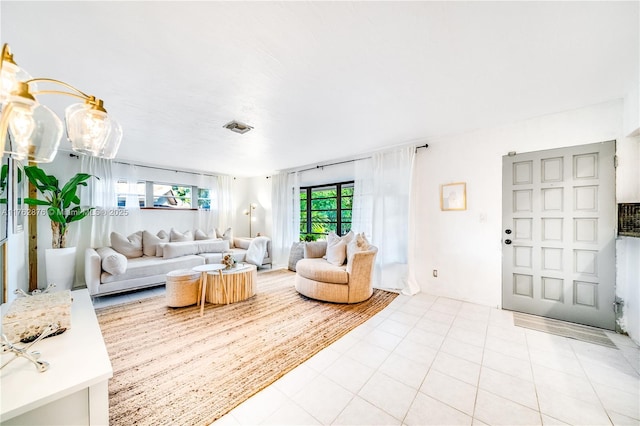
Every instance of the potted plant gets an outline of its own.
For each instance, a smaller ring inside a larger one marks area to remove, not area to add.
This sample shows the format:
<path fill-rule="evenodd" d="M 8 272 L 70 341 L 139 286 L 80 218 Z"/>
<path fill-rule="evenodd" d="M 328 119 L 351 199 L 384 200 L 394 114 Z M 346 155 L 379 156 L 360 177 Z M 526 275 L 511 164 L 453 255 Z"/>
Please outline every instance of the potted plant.
<path fill-rule="evenodd" d="M 78 173 L 61 187 L 56 176 L 48 175 L 39 166 L 26 166 L 24 170 L 29 182 L 43 195 L 44 199 L 25 198 L 24 203 L 29 205 L 46 206 L 48 216 L 51 222 L 52 236 L 52 249 L 46 250 L 47 284 L 55 283 L 64 289 L 72 287 L 75 275 L 75 247 L 67 247 L 67 234 L 71 223 L 76 222 L 88 216 L 94 207 L 82 209 L 78 192 L 79 186 L 87 186 L 87 180 L 95 176 L 84 173 Z"/>

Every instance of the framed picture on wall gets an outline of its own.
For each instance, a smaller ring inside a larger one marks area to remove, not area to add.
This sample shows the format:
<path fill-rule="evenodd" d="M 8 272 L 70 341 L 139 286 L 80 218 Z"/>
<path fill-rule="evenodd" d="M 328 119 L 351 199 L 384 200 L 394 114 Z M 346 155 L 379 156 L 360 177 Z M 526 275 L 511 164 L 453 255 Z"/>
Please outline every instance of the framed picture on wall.
<path fill-rule="evenodd" d="M 440 206 L 442 211 L 459 210 L 466 210 L 466 182 L 458 182 L 460 183 L 442 184 L 440 190 Z"/>

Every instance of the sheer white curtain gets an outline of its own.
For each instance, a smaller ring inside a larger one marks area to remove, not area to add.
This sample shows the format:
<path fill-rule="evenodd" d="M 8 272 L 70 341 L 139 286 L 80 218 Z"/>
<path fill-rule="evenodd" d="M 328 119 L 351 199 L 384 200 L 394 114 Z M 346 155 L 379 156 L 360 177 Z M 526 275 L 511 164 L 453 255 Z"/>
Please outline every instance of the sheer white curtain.
<path fill-rule="evenodd" d="M 353 217 L 352 229 L 358 232 L 364 232 L 372 243 L 378 247 L 374 277 L 374 287 L 401 291 L 408 294 L 414 294 L 420 291 L 414 280 L 409 280 L 409 257 L 410 237 L 409 233 L 411 184 L 413 164 L 415 155 L 415 147 L 410 146 L 388 151 L 373 153 L 371 160 L 363 160 L 356 163 L 354 184 Z"/>
<path fill-rule="evenodd" d="M 219 205 L 218 194 L 220 192 L 218 188 L 218 176 L 200 175 L 198 179 L 198 188 L 209 189 L 209 196 L 211 201 L 209 210 L 198 206 L 198 213 L 196 219 L 195 228 L 200 229 L 206 233 L 209 233 L 216 228 L 218 220 L 218 209 Z M 198 194 L 194 194 L 193 198 L 195 204 L 197 202 Z"/>
<path fill-rule="evenodd" d="M 363 159 L 355 162 L 354 169 L 354 192 L 352 210 L 352 229 L 356 232 L 360 233 L 364 232 L 368 239 L 372 238 L 373 224 L 373 163 L 372 159 Z"/>
<path fill-rule="evenodd" d="M 98 177 L 87 180 L 87 186 L 80 189 L 80 198 L 84 207 L 95 207 L 93 213 L 70 228 L 71 240 L 76 247 L 76 276 L 80 281 L 84 281 L 84 256 L 86 248 L 108 246 L 110 245 L 110 234 L 113 229 L 115 214 L 117 208 L 116 189 L 116 182 L 113 176 L 112 164 L 111 160 L 88 156 L 81 156 L 80 172 L 89 174 Z"/>
<path fill-rule="evenodd" d="M 289 251 L 292 243 L 299 241 L 300 227 L 300 199 L 299 195 L 300 189 L 298 177 L 298 173 L 292 173 L 283 172 L 272 176 L 272 201 L 273 211 L 272 248 L 275 265 L 286 265 L 288 260 Z"/>
<path fill-rule="evenodd" d="M 218 213 L 217 226 L 223 233 L 225 229 L 232 226 L 233 216 L 233 178 L 227 175 L 217 176 L 217 209 Z"/>
<path fill-rule="evenodd" d="M 76 227 L 79 231 L 78 249 L 81 244 L 87 247 L 100 247 L 110 245 L 110 234 L 113 229 L 115 217 L 114 212 L 117 208 L 116 179 L 113 175 L 113 161 L 90 156 L 81 156 L 80 172 L 90 174 L 97 177 L 87 180 L 87 186 L 80 189 L 82 204 L 95 208 L 94 213 L 79 222 L 80 226 Z"/>

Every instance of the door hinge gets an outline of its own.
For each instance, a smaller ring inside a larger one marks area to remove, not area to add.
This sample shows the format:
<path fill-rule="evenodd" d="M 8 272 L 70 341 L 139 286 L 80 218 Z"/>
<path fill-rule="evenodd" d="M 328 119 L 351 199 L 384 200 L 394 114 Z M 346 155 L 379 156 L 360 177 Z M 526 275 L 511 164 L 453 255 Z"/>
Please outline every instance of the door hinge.
<path fill-rule="evenodd" d="M 613 158 L 614 168 L 617 168 L 618 166 L 618 156 L 616 155 L 615 154 Z"/>

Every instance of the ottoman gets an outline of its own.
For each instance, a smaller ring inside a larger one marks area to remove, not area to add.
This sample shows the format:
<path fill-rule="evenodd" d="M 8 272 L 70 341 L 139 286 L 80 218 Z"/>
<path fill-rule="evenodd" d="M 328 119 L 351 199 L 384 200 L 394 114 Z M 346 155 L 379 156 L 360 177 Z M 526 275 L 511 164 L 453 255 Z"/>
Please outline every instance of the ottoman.
<path fill-rule="evenodd" d="M 182 307 L 196 304 L 198 297 L 198 287 L 201 273 L 189 269 L 182 269 L 169 272 L 166 276 L 166 302 L 169 307 Z"/>

